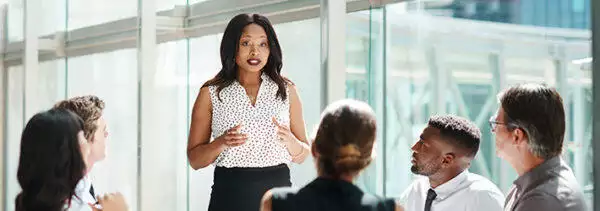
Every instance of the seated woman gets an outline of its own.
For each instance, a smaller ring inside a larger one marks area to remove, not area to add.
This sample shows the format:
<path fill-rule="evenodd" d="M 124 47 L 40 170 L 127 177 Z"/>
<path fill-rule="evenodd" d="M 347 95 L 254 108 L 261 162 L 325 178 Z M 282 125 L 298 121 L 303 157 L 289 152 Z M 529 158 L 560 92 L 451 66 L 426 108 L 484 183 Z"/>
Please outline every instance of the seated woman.
<path fill-rule="evenodd" d="M 365 193 L 352 183 L 359 173 L 369 165 L 372 160 L 372 151 L 375 143 L 376 129 L 375 115 L 372 109 L 365 103 L 353 100 L 342 100 L 328 106 L 324 112 L 312 145 L 312 154 L 316 163 L 318 178 L 299 190 L 288 188 L 277 188 L 265 193 L 261 205 L 261 211 L 323 210 L 332 211 L 340 210 L 349 211 L 368 211 L 401 210 L 392 199 L 385 199 Z"/>
<path fill-rule="evenodd" d="M 78 195 L 81 184 L 77 184 L 86 172 L 86 164 L 85 159 L 90 150 L 83 133 L 83 121 L 74 114 L 64 109 L 53 109 L 34 115 L 29 121 L 22 132 L 20 155 L 17 176 L 18 182 L 22 190 L 17 196 L 15 200 L 16 211 L 85 211 L 98 210 L 97 205 L 107 211 L 126 211 L 128 209 L 121 194 L 111 194 L 99 198 L 99 204 L 91 205 L 82 201 Z"/>

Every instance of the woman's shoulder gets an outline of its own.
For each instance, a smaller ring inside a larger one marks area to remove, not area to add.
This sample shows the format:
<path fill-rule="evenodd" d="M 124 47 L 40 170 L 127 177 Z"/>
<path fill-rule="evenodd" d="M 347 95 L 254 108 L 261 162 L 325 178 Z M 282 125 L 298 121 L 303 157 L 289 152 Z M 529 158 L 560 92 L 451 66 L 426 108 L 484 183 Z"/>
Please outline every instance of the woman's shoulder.
<path fill-rule="evenodd" d="M 295 88 L 296 85 L 295 84 L 290 78 L 283 76 L 281 76 L 284 82 L 284 83 L 288 89 L 291 88 Z"/>

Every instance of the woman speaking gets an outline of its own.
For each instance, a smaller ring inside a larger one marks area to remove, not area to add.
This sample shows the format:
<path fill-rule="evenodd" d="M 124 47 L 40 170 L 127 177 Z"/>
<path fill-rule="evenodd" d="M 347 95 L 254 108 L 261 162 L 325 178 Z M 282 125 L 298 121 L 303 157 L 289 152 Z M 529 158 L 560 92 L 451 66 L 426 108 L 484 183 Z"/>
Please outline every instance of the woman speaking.
<path fill-rule="evenodd" d="M 268 190 L 274 187 L 291 186 L 289 166 L 289 162 L 302 163 L 309 151 L 300 99 L 293 83 L 280 75 L 282 67 L 282 53 L 275 31 L 267 18 L 258 14 L 240 14 L 232 19 L 227 26 L 223 35 L 220 50 L 222 68 L 216 76 L 203 85 L 193 107 L 187 153 L 190 164 L 196 170 L 214 163 L 215 169 L 209 211 L 246 211 L 259 211 L 261 196 Z"/>

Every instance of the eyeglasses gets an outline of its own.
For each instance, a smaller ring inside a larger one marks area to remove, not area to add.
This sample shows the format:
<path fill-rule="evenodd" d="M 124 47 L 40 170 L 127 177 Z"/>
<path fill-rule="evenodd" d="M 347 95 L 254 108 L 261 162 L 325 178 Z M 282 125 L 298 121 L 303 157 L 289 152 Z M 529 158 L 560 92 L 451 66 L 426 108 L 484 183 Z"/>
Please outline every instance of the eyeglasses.
<path fill-rule="evenodd" d="M 508 127 L 513 127 L 517 126 L 512 123 L 508 123 L 500 122 L 496 121 L 494 116 L 492 116 L 489 121 L 489 124 L 492 131 L 494 131 L 497 126 L 500 125 L 504 125 Z"/>
<path fill-rule="evenodd" d="M 499 125 L 509 125 L 506 123 L 504 123 L 490 120 L 489 123 L 490 127 L 492 130 L 496 128 L 498 124 Z"/>

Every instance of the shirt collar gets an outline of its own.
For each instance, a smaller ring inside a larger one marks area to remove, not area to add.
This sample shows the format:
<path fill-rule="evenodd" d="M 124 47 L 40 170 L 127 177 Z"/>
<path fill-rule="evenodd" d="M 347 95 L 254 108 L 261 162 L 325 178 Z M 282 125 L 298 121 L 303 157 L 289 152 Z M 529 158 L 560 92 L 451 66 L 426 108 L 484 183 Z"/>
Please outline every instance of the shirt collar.
<path fill-rule="evenodd" d="M 264 81 L 270 80 L 270 78 L 266 73 L 262 72 L 261 75 L 261 79 Z"/>
<path fill-rule="evenodd" d="M 436 193 L 437 195 L 436 199 L 442 200 L 446 198 L 456 191 L 460 189 L 461 184 L 467 179 L 469 172 L 468 170 L 465 170 L 450 180 L 444 183 L 433 189 Z M 428 181 L 427 179 L 428 183 L 427 187 L 431 187 L 430 183 L 429 185 L 429 179 Z"/>
<path fill-rule="evenodd" d="M 545 175 L 549 174 L 549 171 L 551 171 L 562 164 L 562 159 L 559 157 L 561 156 L 557 156 L 552 158 L 548 159 L 539 165 L 531 169 L 531 170 L 524 174 L 518 177 L 514 182 L 515 185 L 520 188 L 524 188 L 528 185 L 533 183 L 540 179 Z"/>
<path fill-rule="evenodd" d="M 93 203 L 95 202 L 94 198 L 91 195 L 89 191 L 91 187 L 92 184 L 90 179 L 88 176 L 84 176 L 78 183 L 76 186 L 75 190 L 75 194 L 76 198 L 77 198 L 84 202 Z"/>

